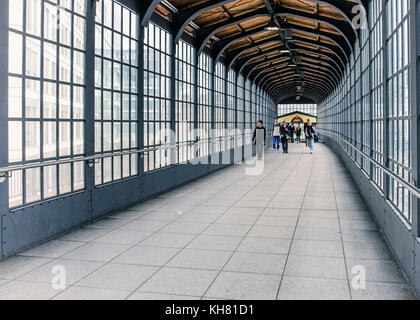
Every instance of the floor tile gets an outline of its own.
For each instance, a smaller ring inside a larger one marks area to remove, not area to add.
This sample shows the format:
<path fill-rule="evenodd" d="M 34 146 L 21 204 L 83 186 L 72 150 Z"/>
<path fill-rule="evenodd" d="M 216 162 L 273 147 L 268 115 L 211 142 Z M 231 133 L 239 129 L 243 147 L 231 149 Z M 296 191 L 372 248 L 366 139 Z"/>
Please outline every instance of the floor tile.
<path fill-rule="evenodd" d="M 345 266 L 344 259 L 340 258 L 319 257 L 305 256 L 294 256 L 290 255 L 287 262 L 284 274 L 286 275 L 304 277 L 315 277 L 333 279 L 347 279 L 346 271 Z"/>
<path fill-rule="evenodd" d="M 196 238 L 196 235 L 190 234 L 181 234 L 169 233 L 159 232 L 152 235 L 146 239 L 141 242 L 142 247 L 143 246 L 162 247 L 167 248 L 183 248 Z"/>
<path fill-rule="evenodd" d="M 198 249 L 211 250 L 234 251 L 238 247 L 243 238 L 242 237 L 228 236 L 204 235 L 200 235 L 187 247 L 190 249 Z"/>
<path fill-rule="evenodd" d="M 15 256 L 0 262 L 0 279 L 6 279 L 11 280 L 16 278 L 37 268 L 53 260 L 49 258 L 30 257 L 20 256 Z"/>
<path fill-rule="evenodd" d="M 280 276 L 272 275 L 265 275 L 245 273 L 222 272 L 210 288 L 204 297 L 213 298 L 217 298 L 241 300 L 273 300 L 276 298 L 277 292 L 280 282 Z"/>
<path fill-rule="evenodd" d="M 182 295 L 175 295 L 163 294 L 155 293 L 139 292 L 135 292 L 127 299 L 130 300 L 150 300 L 148 301 L 163 300 L 167 301 L 170 300 L 179 300 L 183 301 L 188 300 L 193 300 L 197 301 L 201 300 L 201 297 L 197 297 Z"/>
<path fill-rule="evenodd" d="M 280 300 L 349 300 L 350 296 L 348 282 L 344 280 L 327 279 L 317 278 L 297 277 L 285 276 L 282 281 L 278 298 Z"/>
<path fill-rule="evenodd" d="M 20 281 L 12 281 L 0 287 L 0 300 L 46 300 L 50 299 L 54 296 L 60 292 L 52 288 L 51 284 L 39 283 L 28 282 Z"/>
<path fill-rule="evenodd" d="M 290 248 L 291 240 L 286 239 L 264 238 L 257 238 L 247 237 L 242 243 L 238 249 L 238 251 L 243 252 L 247 252 L 279 254 L 288 254 L 289 248 Z"/>
<path fill-rule="evenodd" d="M 199 296 L 203 296 L 205 292 L 215 278 L 218 272 L 216 271 L 197 270 L 189 269 L 163 268 L 142 286 L 139 291 L 145 292 L 181 295 Z"/>
<path fill-rule="evenodd" d="M 254 253 L 236 252 L 225 267 L 223 271 L 242 272 L 248 273 L 269 274 L 281 274 L 283 273 L 287 255 L 266 254 Z"/>
<path fill-rule="evenodd" d="M 77 260 L 92 261 L 107 262 L 111 260 L 125 251 L 129 248 L 129 246 L 112 244 L 92 243 L 88 243 L 84 245 L 63 256 L 64 259 Z"/>
<path fill-rule="evenodd" d="M 67 253 L 83 245 L 83 243 L 78 242 L 66 241 L 54 240 L 46 243 L 20 253 L 20 255 L 25 256 L 39 257 L 50 258 L 56 258 L 62 256 Z"/>
<path fill-rule="evenodd" d="M 208 235 L 216 235 L 237 236 L 245 236 L 252 226 L 248 225 L 236 225 L 230 224 L 232 225 L 224 224 L 213 224 L 206 230 L 205 230 L 203 234 Z"/>
<path fill-rule="evenodd" d="M 167 264 L 168 267 L 181 268 L 199 269 L 212 270 L 221 270 L 231 256 L 231 252 L 221 251 L 195 250 L 197 249 L 184 249 Z"/>
<path fill-rule="evenodd" d="M 83 301 L 84 300 L 88 301 L 95 300 L 105 301 L 110 300 L 108 301 L 124 300 L 130 295 L 131 291 L 116 290 L 96 288 L 80 287 L 74 286 L 69 288 L 55 296 L 53 300 L 79 301 Z"/>
<path fill-rule="evenodd" d="M 408 285 L 404 284 L 385 283 L 375 282 L 366 282 L 366 289 L 357 290 L 353 289 L 351 290 L 352 294 L 352 298 L 355 300 L 413 300 L 414 297 Z"/>
<path fill-rule="evenodd" d="M 131 264 L 147 266 L 163 266 L 171 260 L 181 249 L 175 248 L 149 247 L 150 246 L 137 246 L 130 249 L 112 261 L 115 263 Z"/>
<path fill-rule="evenodd" d="M 295 255 L 311 256 L 326 257 L 344 257 L 342 243 L 335 241 L 329 241 L 307 240 L 299 240 L 295 239 L 292 244 L 290 254 Z"/>
<path fill-rule="evenodd" d="M 109 263 L 94 272 L 76 284 L 77 286 L 108 289 L 114 289 L 130 291 L 136 290 L 140 286 L 156 272 L 160 268 L 154 267 L 119 264 L 113 263 Z"/>
<path fill-rule="evenodd" d="M 18 278 L 18 280 L 36 282 L 51 283 L 56 275 L 55 270 L 57 267 L 65 271 L 65 277 L 66 285 L 72 285 L 103 265 L 103 262 L 78 261 L 74 260 L 69 260 L 57 259 L 30 272 Z"/>
<path fill-rule="evenodd" d="M 113 244 L 128 245 L 134 245 L 138 243 L 152 234 L 149 232 L 130 231 L 126 230 L 114 230 L 92 241 L 100 244 L 101 243 Z"/>

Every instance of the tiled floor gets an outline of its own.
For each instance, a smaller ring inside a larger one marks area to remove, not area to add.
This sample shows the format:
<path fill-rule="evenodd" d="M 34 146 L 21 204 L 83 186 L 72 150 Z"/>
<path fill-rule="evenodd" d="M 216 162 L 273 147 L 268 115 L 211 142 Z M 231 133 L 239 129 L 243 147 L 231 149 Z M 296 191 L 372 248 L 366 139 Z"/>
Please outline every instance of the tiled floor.
<path fill-rule="evenodd" d="M 263 174 L 254 176 L 247 175 L 244 166 L 234 166 L 189 184 L 176 190 L 23 253 L 0 264 L 0 299 L 288 299 L 414 299 L 405 280 L 366 209 L 348 174 L 334 154 L 323 145 L 318 145 L 314 155 L 310 155 L 304 145 L 292 145 L 289 155 L 270 151 L 266 154 Z M 58 265 L 65 268 L 66 290 L 54 290 L 52 284 L 57 275 L 52 273 Z M 365 291 L 353 287 L 355 272 L 361 266 L 366 269 L 367 282 Z"/>

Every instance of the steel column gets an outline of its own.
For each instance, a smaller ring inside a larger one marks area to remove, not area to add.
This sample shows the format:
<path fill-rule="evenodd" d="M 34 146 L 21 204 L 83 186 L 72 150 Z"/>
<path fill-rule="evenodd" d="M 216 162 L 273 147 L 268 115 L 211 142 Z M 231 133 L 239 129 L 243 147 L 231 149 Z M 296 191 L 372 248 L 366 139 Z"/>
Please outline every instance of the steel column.
<path fill-rule="evenodd" d="M 388 60 L 387 37 L 387 32 L 386 28 L 387 24 L 387 13 L 386 4 L 387 0 L 382 0 L 382 9 L 383 7 L 382 16 L 383 21 L 382 26 L 382 30 L 383 56 L 383 86 L 384 90 L 383 111 L 383 130 L 384 136 L 383 147 L 384 165 L 389 169 L 389 138 L 389 128 L 388 115 L 389 113 L 388 108 L 389 104 L 388 97 L 389 97 L 388 92 Z M 390 181 L 388 176 L 384 172 L 383 177 L 383 189 L 385 200 L 389 199 L 389 191 Z"/>
<path fill-rule="evenodd" d="M 97 2 L 94 0 L 90 0 L 87 7 L 86 24 L 86 61 L 85 65 L 86 70 L 85 75 L 86 94 L 85 99 L 85 126 L 84 130 L 85 134 L 84 136 L 85 154 L 87 156 L 91 156 L 95 154 L 95 77 L 95 73 L 88 69 L 95 67 L 95 24 L 96 8 Z M 88 211 L 89 218 L 91 221 L 93 217 L 92 196 L 92 191 L 95 187 L 95 167 L 90 167 L 89 163 L 85 162 L 85 186 L 86 190 L 89 194 L 89 199 L 90 203 L 88 207 Z"/>

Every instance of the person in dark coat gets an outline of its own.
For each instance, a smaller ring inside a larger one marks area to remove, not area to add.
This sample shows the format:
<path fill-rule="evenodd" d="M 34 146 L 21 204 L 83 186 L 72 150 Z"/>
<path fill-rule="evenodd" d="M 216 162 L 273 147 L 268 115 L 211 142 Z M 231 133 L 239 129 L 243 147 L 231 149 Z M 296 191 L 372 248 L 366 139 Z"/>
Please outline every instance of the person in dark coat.
<path fill-rule="evenodd" d="M 288 140 L 289 130 L 285 121 L 283 121 L 280 129 L 281 139 L 283 151 L 283 153 L 288 153 Z"/>
<path fill-rule="evenodd" d="M 297 143 L 301 143 L 301 139 L 302 129 L 299 123 L 298 126 L 296 129 L 296 139 Z"/>
<path fill-rule="evenodd" d="M 314 139 L 315 131 L 313 127 L 311 122 L 309 121 L 307 124 L 305 134 L 307 142 L 308 140 L 308 145 L 311 151 L 310 153 L 313 154 L 314 148 Z"/>
<path fill-rule="evenodd" d="M 257 126 L 254 131 L 253 138 L 253 142 L 256 147 L 257 154 L 258 160 L 263 160 L 264 148 L 266 141 L 266 129 L 263 125 L 263 121 L 259 120 L 261 121 L 258 121 Z"/>
<path fill-rule="evenodd" d="M 304 125 L 305 142 L 307 148 L 308 146 L 308 140 L 306 136 L 306 130 L 307 126 L 310 121 L 310 120 L 309 118 L 305 124 Z"/>
<path fill-rule="evenodd" d="M 289 124 L 289 135 L 291 143 L 294 143 L 294 136 L 295 128 L 293 124 Z"/>

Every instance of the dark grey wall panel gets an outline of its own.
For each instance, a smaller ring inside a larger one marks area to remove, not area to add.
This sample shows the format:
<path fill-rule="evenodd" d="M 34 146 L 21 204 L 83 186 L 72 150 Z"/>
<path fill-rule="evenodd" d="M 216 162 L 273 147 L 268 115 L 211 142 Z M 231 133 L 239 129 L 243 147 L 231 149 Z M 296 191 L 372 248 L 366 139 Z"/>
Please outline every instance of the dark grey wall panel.
<path fill-rule="evenodd" d="M 122 208 L 139 201 L 142 199 L 142 193 L 143 185 L 140 177 L 138 177 L 129 179 L 102 186 L 92 191 L 92 218 L 96 219 L 109 213 Z"/>
<path fill-rule="evenodd" d="M 369 209 L 370 213 L 381 231 L 390 249 L 401 268 L 405 276 L 414 289 L 417 296 L 420 297 L 420 283 L 415 270 L 419 271 L 420 267 L 419 255 L 415 255 L 416 250 L 420 254 L 420 244 L 412 230 L 402 218 L 394 211 L 389 202 L 385 200 L 383 196 L 380 192 L 371 182 L 349 155 L 343 151 L 339 145 L 328 137 L 323 136 L 322 139 L 341 159 L 349 171 L 359 189 L 364 200 Z"/>
<path fill-rule="evenodd" d="M 90 195 L 87 191 L 63 198 L 61 198 L 16 211 L 7 213 L 4 217 L 4 256 L 7 257 L 15 254 L 38 243 L 43 242 L 66 231 L 84 224 L 90 221 Z"/>
<path fill-rule="evenodd" d="M 415 244 L 415 263 L 414 261 L 415 269 L 415 282 L 414 280 L 416 291 L 419 297 L 420 289 L 420 243 L 419 239 L 416 239 Z"/>

